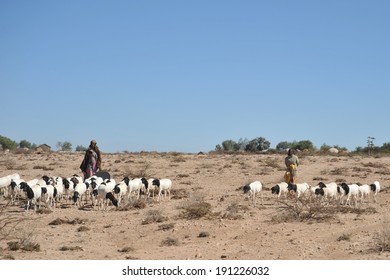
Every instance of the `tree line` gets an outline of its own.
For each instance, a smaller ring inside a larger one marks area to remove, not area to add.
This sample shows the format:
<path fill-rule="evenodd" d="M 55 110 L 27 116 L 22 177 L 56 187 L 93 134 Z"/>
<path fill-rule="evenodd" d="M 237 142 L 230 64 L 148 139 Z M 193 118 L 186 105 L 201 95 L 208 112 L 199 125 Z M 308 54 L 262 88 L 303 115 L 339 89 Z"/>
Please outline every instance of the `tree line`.
<path fill-rule="evenodd" d="M 318 150 L 310 140 L 303 140 L 290 142 L 286 141 L 279 142 L 275 147 L 275 149 L 270 149 L 271 143 L 265 137 L 257 137 L 251 140 L 245 138 L 241 138 L 237 141 L 231 140 L 224 140 L 222 143 L 215 146 L 215 151 L 220 152 L 237 152 L 242 151 L 255 153 L 256 152 L 262 152 L 271 150 L 282 151 L 289 149 L 293 149 L 302 151 L 306 150 L 311 151 L 329 151 L 330 148 L 335 148 L 339 151 L 347 151 L 346 147 L 341 147 L 337 145 L 329 146 L 331 145 L 323 144 Z M 5 149 L 14 150 L 20 148 L 25 148 L 31 150 L 37 148 L 37 144 L 24 140 L 17 142 L 7 137 L 0 135 L 0 148 Z M 367 147 L 358 147 L 352 152 L 361 153 L 366 153 L 370 154 L 375 153 L 390 153 L 390 142 L 385 143 L 381 146 L 375 146 L 373 142 L 374 138 L 368 136 Z M 73 147 L 72 143 L 68 141 L 57 142 L 56 146 L 58 151 L 73 151 Z M 85 151 L 88 149 L 81 145 L 77 145 L 74 151 Z"/>

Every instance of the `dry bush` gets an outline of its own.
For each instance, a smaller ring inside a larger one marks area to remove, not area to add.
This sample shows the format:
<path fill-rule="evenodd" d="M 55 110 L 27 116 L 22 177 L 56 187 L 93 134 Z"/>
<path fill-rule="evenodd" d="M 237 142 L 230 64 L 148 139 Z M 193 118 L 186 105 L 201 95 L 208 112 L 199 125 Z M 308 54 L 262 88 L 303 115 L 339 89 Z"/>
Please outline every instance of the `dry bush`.
<path fill-rule="evenodd" d="M 386 220 L 383 225 L 383 227 L 381 231 L 376 233 L 374 237 L 374 245 L 372 249 L 373 250 L 376 252 L 382 253 L 386 251 L 389 252 L 390 252 L 390 222 L 387 220 Z"/>
<path fill-rule="evenodd" d="M 377 213 L 376 209 L 372 207 L 362 208 L 358 208 L 349 206 L 337 205 L 326 205 L 322 203 L 317 199 L 313 200 L 307 197 L 302 197 L 304 198 L 299 198 L 288 201 L 279 201 L 280 204 L 282 204 L 282 211 L 276 215 L 272 217 L 272 221 L 277 223 L 286 222 L 292 222 L 296 221 L 301 222 L 308 222 L 312 221 L 321 222 L 325 222 L 337 219 L 337 214 L 355 214 L 359 215 L 366 214 L 372 214 Z"/>
<path fill-rule="evenodd" d="M 40 250 L 40 244 L 39 244 L 34 241 L 33 234 L 31 233 L 24 233 L 22 237 L 17 241 L 11 241 L 7 243 L 8 247 L 9 250 L 14 251 L 21 250 L 26 251 L 30 251 L 30 252 L 34 251 L 39 252 Z"/>
<path fill-rule="evenodd" d="M 126 204 L 121 207 L 118 208 L 118 211 L 127 211 L 137 209 L 144 209 L 146 207 L 146 203 L 144 199 L 139 199 L 135 200 L 129 199 Z"/>
<path fill-rule="evenodd" d="M 136 250 L 132 247 L 127 246 L 119 250 L 117 251 L 121 253 L 126 253 L 135 251 Z"/>
<path fill-rule="evenodd" d="M 143 225 L 154 223 L 160 223 L 165 221 L 169 219 L 168 218 L 163 216 L 161 212 L 158 210 L 149 210 L 145 215 L 145 217 L 142 222 L 142 226 Z"/>
<path fill-rule="evenodd" d="M 166 237 L 168 238 L 164 239 L 161 243 L 161 246 L 178 246 L 179 244 L 179 242 L 177 238 Z"/>
<path fill-rule="evenodd" d="M 53 225 L 70 224 L 74 224 L 72 225 L 78 224 L 82 224 L 86 222 L 88 220 L 86 219 L 82 219 L 76 218 L 73 220 L 57 218 L 58 219 L 56 219 L 49 223 L 49 225 Z"/>
<path fill-rule="evenodd" d="M 63 246 L 58 250 L 63 251 L 84 251 L 84 249 L 80 246 Z"/>
<path fill-rule="evenodd" d="M 246 206 L 240 205 L 236 203 L 232 203 L 232 204 L 228 206 L 226 211 L 222 216 L 223 219 L 234 220 L 240 220 L 244 218 L 242 214 L 239 212 L 244 211 L 244 212 L 247 211 L 249 209 L 248 206 Z"/>
<path fill-rule="evenodd" d="M 351 237 L 351 234 L 343 234 L 337 238 L 337 241 L 350 241 Z"/>
<path fill-rule="evenodd" d="M 188 190 L 184 189 L 172 189 L 171 192 L 171 199 L 184 199 L 188 198 Z"/>
<path fill-rule="evenodd" d="M 188 204 L 184 209 L 180 216 L 180 217 L 188 220 L 195 219 L 199 219 L 201 218 L 212 214 L 211 209 L 211 204 L 202 201 L 200 202 L 196 202 Z"/>
<path fill-rule="evenodd" d="M 158 230 L 166 231 L 169 230 L 173 229 L 175 225 L 174 223 L 170 223 L 168 224 L 162 224 L 158 226 Z"/>

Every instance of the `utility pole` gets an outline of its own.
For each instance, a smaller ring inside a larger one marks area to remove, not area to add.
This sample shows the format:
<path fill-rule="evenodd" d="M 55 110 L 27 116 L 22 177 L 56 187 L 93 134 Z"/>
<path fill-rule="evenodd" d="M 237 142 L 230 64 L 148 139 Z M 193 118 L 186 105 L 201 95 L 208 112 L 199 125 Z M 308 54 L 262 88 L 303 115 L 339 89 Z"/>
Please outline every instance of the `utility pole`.
<path fill-rule="evenodd" d="M 368 154 L 370 156 L 372 155 L 372 151 L 374 146 L 373 140 L 375 140 L 375 138 L 370 136 L 369 136 L 367 140 Z"/>

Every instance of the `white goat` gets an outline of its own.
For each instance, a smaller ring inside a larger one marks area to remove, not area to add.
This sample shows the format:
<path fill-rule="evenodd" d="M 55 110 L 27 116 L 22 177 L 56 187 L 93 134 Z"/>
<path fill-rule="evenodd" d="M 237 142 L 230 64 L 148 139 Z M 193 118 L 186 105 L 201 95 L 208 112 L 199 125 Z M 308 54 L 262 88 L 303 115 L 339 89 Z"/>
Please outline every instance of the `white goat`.
<path fill-rule="evenodd" d="M 129 181 L 130 181 L 128 177 L 125 177 L 120 183 L 116 184 L 113 190 L 113 191 L 117 198 L 118 202 L 119 205 L 123 197 L 127 194 Z"/>
<path fill-rule="evenodd" d="M 288 184 L 288 186 L 287 188 L 290 193 L 292 191 L 296 193 L 297 198 L 298 198 L 302 195 L 305 195 L 310 188 L 310 186 L 306 183 L 299 183 L 295 184 Z"/>
<path fill-rule="evenodd" d="M 130 199 L 133 192 L 136 193 L 138 199 L 140 198 L 140 194 L 142 189 L 145 188 L 145 184 L 147 184 L 147 182 L 145 178 L 135 178 L 131 180 L 130 179 L 128 186 L 128 198 Z"/>
<path fill-rule="evenodd" d="M 343 204 L 343 198 L 346 197 L 345 205 L 351 205 L 351 200 L 353 200 L 355 207 L 357 206 L 357 202 L 359 194 L 359 186 L 356 184 L 347 184 L 344 182 L 339 186 L 338 187 L 338 192 L 340 195 L 340 203 Z"/>
<path fill-rule="evenodd" d="M 26 193 L 27 199 L 26 210 L 27 212 L 32 202 L 34 205 L 34 210 L 36 213 L 37 205 L 39 208 L 40 197 L 41 199 L 42 187 L 39 185 L 35 185 L 31 187 L 25 182 L 21 182 L 20 185 L 21 189 Z"/>
<path fill-rule="evenodd" d="M 17 198 L 19 201 L 19 198 L 22 192 L 23 192 L 20 187 L 20 183 L 25 181 L 22 179 L 13 179 L 12 178 L 11 183 L 8 188 L 8 194 L 10 197 L 11 206 L 12 204 L 13 206 Z"/>
<path fill-rule="evenodd" d="M 380 185 L 379 181 L 375 181 L 374 183 L 370 184 L 371 190 L 373 194 L 375 204 L 377 202 L 377 198 L 376 197 L 378 193 L 379 193 L 381 188 Z"/>
<path fill-rule="evenodd" d="M 263 204 L 262 185 L 263 184 L 259 181 L 255 181 L 248 184 L 243 187 L 244 194 L 250 193 L 249 194 L 250 199 L 251 198 L 254 205 L 256 204 L 255 200 L 256 194 L 260 193 L 261 197 L 261 203 Z"/>
<path fill-rule="evenodd" d="M 79 184 L 75 185 L 72 200 L 73 198 L 74 205 L 76 208 L 77 204 L 80 208 L 82 204 L 82 199 L 84 195 L 87 191 L 87 184 L 85 183 L 77 183 Z"/>
<path fill-rule="evenodd" d="M 318 182 L 320 183 L 315 187 L 314 188 L 314 193 L 317 197 L 320 196 L 321 196 L 321 198 L 330 201 L 328 202 L 336 201 L 338 197 L 338 187 L 337 183 L 333 182 L 326 184 L 322 182 Z"/>
<path fill-rule="evenodd" d="M 287 190 L 288 184 L 286 182 L 282 182 L 272 187 L 271 188 L 271 194 L 277 195 L 277 199 L 279 200 L 280 196 L 283 194 L 286 200 L 287 198 L 288 188 Z"/>
<path fill-rule="evenodd" d="M 118 201 L 115 197 L 112 192 L 111 186 L 107 185 L 106 183 L 102 183 L 98 188 L 93 190 L 93 196 L 95 201 L 93 207 L 95 207 L 98 203 L 98 208 L 107 209 L 109 201 L 111 201 L 114 206 L 118 207 Z"/>
<path fill-rule="evenodd" d="M 166 199 L 167 192 L 168 194 L 168 200 L 170 200 L 170 193 L 172 186 L 172 182 L 170 179 L 165 178 L 161 179 L 154 179 L 151 184 L 159 188 L 158 199 L 157 199 L 159 202 L 162 197 L 162 193 L 164 190 L 164 199 Z"/>
<path fill-rule="evenodd" d="M 17 173 L 13 173 L 15 174 L 8 175 L 0 178 L 0 193 L 3 192 L 3 196 L 6 197 L 8 196 L 8 193 L 7 193 L 9 185 L 10 185 L 12 180 L 18 180 L 20 179 L 20 175 Z"/>

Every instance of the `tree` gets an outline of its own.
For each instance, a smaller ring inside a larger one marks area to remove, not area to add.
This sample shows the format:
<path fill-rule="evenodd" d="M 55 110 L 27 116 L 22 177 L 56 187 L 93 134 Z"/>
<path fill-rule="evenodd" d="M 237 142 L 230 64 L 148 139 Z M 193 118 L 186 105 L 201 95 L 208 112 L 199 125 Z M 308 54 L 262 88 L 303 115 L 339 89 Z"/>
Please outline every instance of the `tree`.
<path fill-rule="evenodd" d="M 6 137 L 0 135 L 0 144 L 3 149 L 7 149 L 11 150 L 16 149 L 18 145 L 17 144 L 16 142 Z"/>
<path fill-rule="evenodd" d="M 72 149 L 72 144 L 70 142 L 66 141 L 64 142 L 57 142 L 57 146 L 56 144 L 58 150 L 63 151 L 71 151 Z"/>
<path fill-rule="evenodd" d="M 281 141 L 283 142 L 278 143 L 275 148 L 277 149 L 275 150 L 286 150 L 290 148 L 291 148 L 292 144 L 286 141 Z"/>
<path fill-rule="evenodd" d="M 86 151 L 87 149 L 87 148 L 81 145 L 78 145 L 75 150 L 76 151 Z"/>
<path fill-rule="evenodd" d="M 222 146 L 224 151 L 232 152 L 234 151 L 238 151 L 240 147 L 239 146 L 235 141 L 231 140 L 226 140 L 222 142 Z"/>
<path fill-rule="evenodd" d="M 31 149 L 32 147 L 32 145 L 29 141 L 25 140 L 21 140 L 19 143 L 19 147 L 22 148 L 26 148 Z"/>
<path fill-rule="evenodd" d="M 262 151 L 268 150 L 270 146 L 270 142 L 265 139 L 266 138 L 261 137 L 257 137 L 249 142 L 246 146 L 245 149 L 245 151 L 251 152 Z"/>
<path fill-rule="evenodd" d="M 310 140 L 302 140 L 298 142 L 294 141 L 292 146 L 291 148 L 298 150 L 302 150 L 300 151 L 307 150 L 311 150 L 309 151 L 315 150 L 315 148 L 313 144 Z"/>

